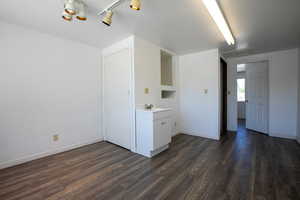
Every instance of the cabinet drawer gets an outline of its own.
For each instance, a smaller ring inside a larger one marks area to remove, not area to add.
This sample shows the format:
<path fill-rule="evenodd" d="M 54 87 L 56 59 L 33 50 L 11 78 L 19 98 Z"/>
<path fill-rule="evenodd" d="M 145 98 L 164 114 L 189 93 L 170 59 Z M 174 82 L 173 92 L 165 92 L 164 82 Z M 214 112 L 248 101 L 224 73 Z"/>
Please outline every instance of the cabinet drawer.
<path fill-rule="evenodd" d="M 166 145 L 170 143 L 171 141 L 171 119 L 169 118 L 164 118 L 162 119 L 158 119 L 154 121 L 154 136 L 153 140 L 154 140 L 153 150 L 157 149 Z"/>
<path fill-rule="evenodd" d="M 153 115 L 154 120 L 159 120 L 165 118 L 170 118 L 171 117 L 173 112 L 171 111 L 166 111 L 162 112 L 158 112 L 154 113 L 154 117 Z"/>

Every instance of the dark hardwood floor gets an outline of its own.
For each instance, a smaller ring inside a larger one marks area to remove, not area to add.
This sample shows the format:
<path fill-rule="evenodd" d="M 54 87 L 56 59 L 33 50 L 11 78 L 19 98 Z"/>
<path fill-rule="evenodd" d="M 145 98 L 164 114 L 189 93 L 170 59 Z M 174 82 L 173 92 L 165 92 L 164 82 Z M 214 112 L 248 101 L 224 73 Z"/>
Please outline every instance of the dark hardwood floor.
<path fill-rule="evenodd" d="M 248 132 L 240 126 L 238 133 L 227 133 L 220 142 L 181 134 L 173 138 L 170 149 L 152 159 L 148 159 L 106 142 L 102 142 L 34 161 L 11 168 L 0 170 L 0 200 L 18 199 L 25 200 L 63 200 L 126 199 L 130 200 L 139 199 L 204 199 L 215 200 L 224 199 L 245 200 L 249 199 L 262 200 L 284 200 L 291 199 L 300 200 L 300 147 L 295 141 L 268 137 L 269 136 Z"/>

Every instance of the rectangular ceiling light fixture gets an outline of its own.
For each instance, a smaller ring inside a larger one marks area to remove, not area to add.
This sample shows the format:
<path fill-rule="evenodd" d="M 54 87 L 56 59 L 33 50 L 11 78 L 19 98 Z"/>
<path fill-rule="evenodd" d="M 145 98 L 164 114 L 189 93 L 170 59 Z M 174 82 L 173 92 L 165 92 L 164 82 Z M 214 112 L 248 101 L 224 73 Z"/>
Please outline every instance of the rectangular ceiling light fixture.
<path fill-rule="evenodd" d="M 229 27 L 221 10 L 216 0 L 202 0 L 209 12 L 215 22 L 222 33 L 224 37 L 228 44 L 229 45 L 233 45 L 235 42 L 234 38 Z"/>

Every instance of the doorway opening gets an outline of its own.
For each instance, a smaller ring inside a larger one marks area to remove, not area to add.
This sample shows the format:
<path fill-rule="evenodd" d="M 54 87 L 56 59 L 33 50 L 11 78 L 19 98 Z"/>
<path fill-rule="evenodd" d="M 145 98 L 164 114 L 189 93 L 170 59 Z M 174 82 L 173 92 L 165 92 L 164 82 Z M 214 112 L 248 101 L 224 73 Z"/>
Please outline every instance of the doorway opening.
<path fill-rule="evenodd" d="M 237 65 L 236 87 L 237 89 L 237 119 L 238 129 L 248 129 L 259 133 L 268 134 L 269 120 L 269 82 L 268 61 L 261 61 L 259 62 L 255 62 L 240 64 Z"/>
<path fill-rule="evenodd" d="M 221 95 L 221 120 L 220 135 L 222 136 L 226 134 L 227 132 L 227 64 L 225 60 L 221 58 L 220 63 L 220 67 L 221 67 L 220 71 Z"/>
<path fill-rule="evenodd" d="M 238 129 L 245 129 L 246 121 L 246 79 L 246 64 L 238 64 L 237 67 L 237 75 L 236 79 L 237 89 L 237 119 Z"/>

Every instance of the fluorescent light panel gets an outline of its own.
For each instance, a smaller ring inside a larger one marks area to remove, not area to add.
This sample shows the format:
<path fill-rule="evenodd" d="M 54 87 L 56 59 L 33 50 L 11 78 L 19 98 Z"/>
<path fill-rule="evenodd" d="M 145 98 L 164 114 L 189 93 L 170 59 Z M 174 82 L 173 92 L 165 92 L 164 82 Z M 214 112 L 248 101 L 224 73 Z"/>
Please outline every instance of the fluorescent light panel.
<path fill-rule="evenodd" d="M 202 0 L 204 3 L 210 14 L 215 22 L 222 33 L 224 37 L 228 44 L 228 45 L 232 45 L 236 42 L 235 41 L 228 25 L 217 2 L 215 1 L 217 0 Z"/>

